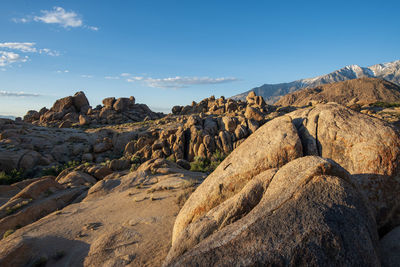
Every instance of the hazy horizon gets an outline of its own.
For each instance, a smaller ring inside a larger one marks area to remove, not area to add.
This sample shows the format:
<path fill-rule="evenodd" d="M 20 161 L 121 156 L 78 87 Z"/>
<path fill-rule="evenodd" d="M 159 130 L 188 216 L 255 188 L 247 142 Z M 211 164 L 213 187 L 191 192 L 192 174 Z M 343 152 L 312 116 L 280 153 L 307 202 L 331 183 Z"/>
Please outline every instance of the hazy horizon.
<path fill-rule="evenodd" d="M 280 2 L 254 1 L 250 4 L 240 1 L 145 1 L 101 1 L 18 1 L 4 0 L 0 12 L 0 115 L 22 116 L 30 109 L 50 108 L 56 99 L 81 91 L 85 92 L 92 106 L 100 104 L 102 99 L 109 96 L 122 97 L 135 96 L 137 102 L 147 104 L 152 110 L 168 112 L 173 105 L 186 105 L 212 95 L 229 97 L 266 83 L 290 82 L 302 78 L 309 78 L 328 73 L 348 65 L 370 66 L 375 64 L 399 60 L 398 51 L 400 40 L 398 14 L 400 3 L 386 0 L 378 5 L 371 1 L 336 1 L 335 5 L 313 1 L 302 2 L 288 1 Z"/>

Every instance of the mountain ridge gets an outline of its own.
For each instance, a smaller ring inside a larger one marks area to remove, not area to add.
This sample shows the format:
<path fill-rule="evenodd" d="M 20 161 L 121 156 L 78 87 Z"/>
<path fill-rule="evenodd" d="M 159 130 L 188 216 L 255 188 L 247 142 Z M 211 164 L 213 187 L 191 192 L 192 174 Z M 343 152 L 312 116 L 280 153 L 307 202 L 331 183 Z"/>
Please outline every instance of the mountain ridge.
<path fill-rule="evenodd" d="M 349 65 L 327 74 L 311 78 L 301 79 L 286 83 L 272 84 L 265 84 L 242 93 L 231 97 L 232 99 L 239 100 L 244 100 L 249 92 L 253 91 L 258 95 L 262 96 L 266 101 L 267 103 L 272 104 L 278 101 L 283 96 L 287 94 L 292 93 L 300 89 L 316 87 L 320 85 L 349 80 L 366 77 L 369 78 L 381 78 L 396 84 L 400 86 L 400 60 L 390 62 L 377 64 L 367 67 L 361 67 L 358 65 Z"/>
<path fill-rule="evenodd" d="M 400 101 L 400 86 L 394 83 L 378 78 L 369 78 L 365 77 L 363 78 L 353 79 L 335 83 L 325 84 L 311 88 L 304 88 L 281 97 L 274 105 L 289 106 L 305 106 L 313 102 L 319 103 L 334 102 L 348 106 L 353 104 L 366 105 L 378 102 L 382 102 L 391 103 Z"/>

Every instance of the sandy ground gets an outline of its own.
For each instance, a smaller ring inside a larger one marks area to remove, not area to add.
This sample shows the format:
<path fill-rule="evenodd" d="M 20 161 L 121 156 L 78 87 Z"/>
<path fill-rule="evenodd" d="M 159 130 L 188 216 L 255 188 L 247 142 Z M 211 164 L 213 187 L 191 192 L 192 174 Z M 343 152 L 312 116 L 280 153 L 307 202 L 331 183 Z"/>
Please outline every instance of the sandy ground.
<path fill-rule="evenodd" d="M 149 184 L 145 186 L 134 186 L 113 191 L 104 196 L 95 197 L 90 200 L 70 205 L 59 211 L 53 213 L 32 224 L 18 230 L 13 234 L 0 242 L 0 247 L 15 247 L 22 243 L 28 244 L 26 249 L 21 247 L 16 253 L 25 257 L 30 254 L 30 262 L 36 263 L 41 261 L 46 262 L 46 266 L 160 266 L 169 249 L 174 221 L 179 211 L 177 198 L 184 192 L 188 191 L 188 187 L 182 187 L 151 192 Z M 173 177 L 172 183 L 176 184 L 177 177 Z M 168 184 L 165 179 L 160 179 L 164 184 Z"/>

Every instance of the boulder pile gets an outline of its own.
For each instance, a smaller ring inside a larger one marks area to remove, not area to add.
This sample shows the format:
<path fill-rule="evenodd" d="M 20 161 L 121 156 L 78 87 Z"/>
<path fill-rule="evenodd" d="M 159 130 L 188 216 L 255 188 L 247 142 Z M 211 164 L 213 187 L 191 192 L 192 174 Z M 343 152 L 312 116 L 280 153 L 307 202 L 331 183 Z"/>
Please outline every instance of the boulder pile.
<path fill-rule="evenodd" d="M 190 106 L 176 106 L 172 108 L 172 113 L 165 118 L 167 120 L 177 121 L 176 127 L 167 127 L 161 130 L 143 135 L 141 135 L 138 139 L 130 141 L 125 148 L 124 154 L 128 156 L 133 156 L 144 159 L 173 157 L 175 160 L 182 159 L 188 161 L 193 161 L 196 157 L 203 158 L 212 158 L 213 154 L 218 151 L 226 155 L 228 154 L 241 144 L 246 138 L 266 122 L 275 117 L 280 116 L 294 110 L 294 108 L 276 108 L 265 103 L 264 99 L 260 96 L 256 96 L 254 92 L 250 92 L 246 99 L 246 102 L 229 99 L 211 97 L 203 100 L 198 104 L 194 103 Z"/>
<path fill-rule="evenodd" d="M 118 98 L 110 97 L 103 100 L 103 106 L 99 105 L 93 109 L 90 105 L 83 91 L 77 92 L 74 96 L 70 96 L 57 100 L 49 111 L 47 108 L 43 108 L 39 111 L 31 110 L 27 112 L 23 119 L 26 122 L 44 126 L 56 126 L 62 128 L 69 128 L 75 125 L 94 125 L 117 124 L 132 122 L 137 122 L 145 120 L 153 120 L 163 117 L 163 113 L 156 113 L 152 111 L 144 104 L 136 104 L 133 95 L 129 98 Z"/>

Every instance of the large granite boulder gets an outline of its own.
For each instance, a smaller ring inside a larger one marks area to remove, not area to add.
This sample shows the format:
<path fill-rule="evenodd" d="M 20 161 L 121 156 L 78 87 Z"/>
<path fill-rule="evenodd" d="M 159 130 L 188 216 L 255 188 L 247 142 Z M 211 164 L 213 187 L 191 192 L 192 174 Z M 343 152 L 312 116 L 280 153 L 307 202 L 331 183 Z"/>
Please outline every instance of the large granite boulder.
<path fill-rule="evenodd" d="M 51 109 L 51 111 L 58 112 L 63 112 L 68 113 L 65 111 L 72 109 L 74 109 L 74 103 L 73 98 L 72 96 L 68 96 L 57 100 L 56 101 Z"/>
<path fill-rule="evenodd" d="M 320 104 L 312 108 L 295 111 L 289 114 L 297 128 L 306 155 L 317 155 L 334 160 L 351 173 L 354 181 L 366 195 L 369 199 L 376 215 L 378 226 L 384 231 L 400 223 L 399 209 L 400 197 L 398 193 L 400 189 L 400 135 L 394 127 L 383 121 L 354 111 L 336 103 Z"/>
<path fill-rule="evenodd" d="M 73 98 L 73 103 L 75 107 L 78 112 L 86 113 L 89 108 L 89 102 L 84 92 L 81 91 L 76 93 L 75 94 L 72 98 Z"/>
<path fill-rule="evenodd" d="M 354 111 L 335 103 L 329 103 L 296 111 L 268 122 L 257 130 L 223 161 L 220 165 L 198 188 L 187 201 L 178 215 L 173 229 L 172 246 L 166 264 L 187 265 L 191 260 L 193 265 L 229 265 L 236 261 L 243 265 L 272 264 L 281 265 L 304 265 L 308 262 L 317 265 L 361 265 L 374 266 L 378 263 L 376 242 L 378 234 L 382 236 L 400 223 L 399 169 L 400 149 L 400 137 L 396 129 L 382 121 Z M 271 186 L 280 179 L 282 184 L 271 191 Z M 293 230 L 285 228 L 284 224 L 291 221 Z M 276 193 L 265 201 L 269 191 Z M 251 224 L 238 223 L 251 219 Z M 283 237 L 283 241 L 273 239 L 277 236 Z M 303 182 L 296 184 L 293 177 Z M 254 222 L 255 228 L 248 229 Z M 299 244 L 292 240 L 302 240 Z M 235 260 L 230 263 L 229 257 Z M 246 239 L 249 235 L 254 239 Z M 301 158 L 308 155 L 315 156 Z M 293 193 L 287 195 L 288 190 Z"/>
<path fill-rule="evenodd" d="M 309 156 L 293 160 L 278 170 L 272 169 L 261 173 L 246 184 L 241 191 L 212 209 L 197 219 L 189 223 L 186 228 L 177 233 L 165 263 L 166 266 L 312 266 L 379 266 L 378 235 L 374 218 L 361 194 L 353 183 L 349 173 L 333 161 L 314 156 Z"/>
<path fill-rule="evenodd" d="M 172 243 L 175 242 L 176 235 L 184 229 L 189 223 L 198 219 L 210 210 L 238 192 L 243 188 L 248 181 L 258 174 L 268 169 L 280 167 L 294 159 L 303 156 L 301 141 L 294 125 L 289 117 L 279 117 L 259 129 L 256 134 L 250 135 L 242 145 L 241 145 L 222 162 L 218 167 L 199 187 L 188 200 L 180 212 L 177 218 L 174 226 Z"/>

